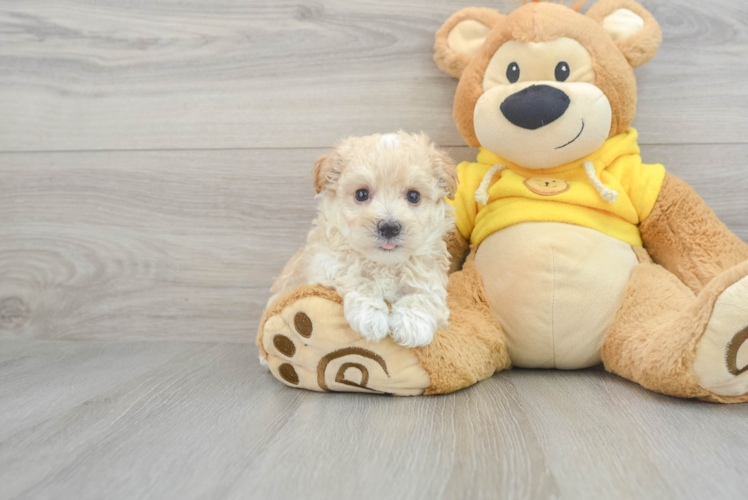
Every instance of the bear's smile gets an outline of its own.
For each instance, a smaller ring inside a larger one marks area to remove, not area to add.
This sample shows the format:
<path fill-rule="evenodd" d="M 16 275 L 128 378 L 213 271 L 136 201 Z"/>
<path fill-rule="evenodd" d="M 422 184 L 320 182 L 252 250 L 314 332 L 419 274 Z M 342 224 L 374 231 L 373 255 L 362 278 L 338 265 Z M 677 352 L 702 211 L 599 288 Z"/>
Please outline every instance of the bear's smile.
<path fill-rule="evenodd" d="M 581 136 L 585 126 L 584 119 L 582 119 L 582 126 L 579 132 L 576 137 L 567 143 L 563 145 L 556 148 L 555 147 L 556 150 L 561 149 L 573 143 L 574 142 Z"/>

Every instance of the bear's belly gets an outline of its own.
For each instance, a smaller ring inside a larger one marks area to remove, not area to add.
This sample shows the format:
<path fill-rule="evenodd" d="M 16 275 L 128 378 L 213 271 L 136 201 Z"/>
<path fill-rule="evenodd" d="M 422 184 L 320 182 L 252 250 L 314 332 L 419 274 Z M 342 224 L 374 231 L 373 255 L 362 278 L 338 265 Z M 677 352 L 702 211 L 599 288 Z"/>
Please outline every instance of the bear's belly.
<path fill-rule="evenodd" d="M 638 262 L 631 246 L 592 229 L 567 224 L 550 222 L 533 222 L 514 225 L 494 233 L 482 242 L 476 254 L 476 263 L 493 310 L 506 336 L 507 346 L 513 365 L 518 367 L 576 369 L 601 363 L 601 349 L 606 333 L 614 318 L 633 270 Z"/>

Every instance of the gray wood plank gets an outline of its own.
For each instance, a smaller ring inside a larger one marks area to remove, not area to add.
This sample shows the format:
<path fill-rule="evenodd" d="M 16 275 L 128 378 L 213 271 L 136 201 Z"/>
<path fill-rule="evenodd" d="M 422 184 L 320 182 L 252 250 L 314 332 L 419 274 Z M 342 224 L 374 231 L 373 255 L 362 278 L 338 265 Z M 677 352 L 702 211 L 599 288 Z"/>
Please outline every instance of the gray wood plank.
<path fill-rule="evenodd" d="M 21 153 L 0 155 L 0 330 L 1 338 L 98 339 L 168 339 L 251 342 L 273 278 L 304 241 L 316 208 L 309 174 L 312 163 L 325 149 L 298 149 L 286 151 L 256 150 L 163 152 Z M 702 145 L 698 146 L 643 146 L 644 161 L 660 162 L 692 184 L 730 228 L 748 242 L 748 177 L 741 163 L 748 155 L 748 145 Z M 465 148 L 451 148 L 451 154 L 457 159 L 473 159 L 476 151 Z"/>
<path fill-rule="evenodd" d="M 250 340 L 258 315 L 268 297 L 268 287 L 290 252 L 302 244 L 314 215 L 313 191 L 310 180 L 311 164 L 320 151 L 293 150 L 279 157 L 278 151 L 261 151 L 120 153 L 3 155 L 0 177 L 4 195 L 0 198 L 0 329 L 5 337 L 85 338 L 161 338 Z"/>
<path fill-rule="evenodd" d="M 523 408 L 564 498 L 682 498 L 743 496 L 748 482 L 744 465 L 748 456 L 748 434 L 742 431 L 748 411 L 746 405 L 723 406 L 673 398 L 646 391 L 632 383 L 596 369 L 574 372 L 518 370 L 511 372 L 511 381 L 524 400 Z"/>
<path fill-rule="evenodd" d="M 23 341 L 33 345 L 35 357 L 57 359 L 51 370 L 39 370 L 36 359 L 22 356 L 14 365 L 14 373 L 35 380 L 36 391 L 21 387 L 6 377 L 5 366 L 0 366 L 0 389 L 4 404 L 26 409 L 14 415 L 0 410 L 0 429 L 11 423 L 16 429 L 0 438 L 0 499 L 53 498 L 99 499 L 152 498 L 406 498 L 567 498 L 716 499 L 741 498 L 748 484 L 743 465 L 748 457 L 748 405 L 722 406 L 659 396 L 598 369 L 573 372 L 516 370 L 500 374 L 469 389 L 448 396 L 421 398 L 397 398 L 360 395 L 324 395 L 287 388 L 272 378 L 258 363 L 254 347 L 230 344 Z M 86 368 L 89 377 L 103 380 L 96 391 L 38 419 L 34 409 L 57 401 L 56 391 L 45 389 L 75 365 L 95 350 L 102 359 Z M 144 370 L 122 377 L 104 361 L 118 357 L 133 363 L 147 359 Z M 1 353 L 8 342 L 0 342 Z"/>
<path fill-rule="evenodd" d="M 442 144 L 464 145 L 450 117 L 456 82 L 438 70 L 431 59 L 434 32 L 453 12 L 476 3 L 472 0 L 359 1 L 335 0 L 316 1 L 226 0 L 187 3 L 158 0 L 143 3 L 133 0 L 70 0 L 55 2 L 0 0 L 0 151 L 213 148 L 320 147 L 348 135 L 359 135 L 395 129 L 424 130 Z M 666 40 L 655 61 L 637 70 L 640 86 L 638 125 L 644 144 L 744 142 L 748 95 L 748 11 L 743 1 L 641 0 L 661 22 Z M 507 13 L 520 5 L 519 0 L 497 0 L 485 3 Z"/>
<path fill-rule="evenodd" d="M 22 429 L 31 427 L 74 407 L 91 404 L 90 399 L 110 388 L 177 358 L 203 352 L 206 348 L 200 343 L 107 344 L 93 343 L 50 342 L 4 341 L 0 350 L 0 372 L 2 376 L 0 387 L 0 405 L 4 421 L 0 428 L 0 442 Z"/>

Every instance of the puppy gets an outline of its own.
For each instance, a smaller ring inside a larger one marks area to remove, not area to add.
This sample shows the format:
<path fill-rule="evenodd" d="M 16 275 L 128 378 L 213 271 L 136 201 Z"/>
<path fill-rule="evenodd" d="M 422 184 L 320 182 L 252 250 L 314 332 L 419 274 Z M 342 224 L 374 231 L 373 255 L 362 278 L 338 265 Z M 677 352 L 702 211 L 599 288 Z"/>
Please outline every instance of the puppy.
<path fill-rule="evenodd" d="M 449 311 L 446 304 L 446 289 L 449 260 L 445 237 L 454 227 L 452 208 L 443 198 L 453 198 L 457 185 L 456 166 L 446 154 L 438 151 L 425 134 L 398 133 L 346 139 L 332 153 L 317 160 L 312 171 L 318 202 L 318 214 L 305 246 L 290 261 L 271 289 L 275 296 L 305 284 L 318 284 L 335 290 L 343 298 L 345 317 L 352 328 L 368 340 L 379 341 L 389 333 L 398 344 L 410 347 L 430 344 L 436 330 L 448 326 Z"/>

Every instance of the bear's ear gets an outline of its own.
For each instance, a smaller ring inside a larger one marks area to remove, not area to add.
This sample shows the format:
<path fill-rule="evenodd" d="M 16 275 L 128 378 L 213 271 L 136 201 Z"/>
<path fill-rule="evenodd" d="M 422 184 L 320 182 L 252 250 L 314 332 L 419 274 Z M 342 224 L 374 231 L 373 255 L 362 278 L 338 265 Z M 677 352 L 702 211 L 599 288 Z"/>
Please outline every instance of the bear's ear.
<path fill-rule="evenodd" d="M 632 0 L 602 0 L 590 8 L 587 15 L 602 25 L 603 29 L 609 34 L 632 67 L 637 67 L 643 65 L 654 57 L 662 41 L 662 34 L 659 24 L 649 12 L 636 2 Z"/>
<path fill-rule="evenodd" d="M 493 9 L 472 7 L 461 10 L 449 18 L 437 33 L 434 48 L 434 58 L 439 68 L 455 78 L 459 78 L 464 70 L 479 51 L 491 30 L 501 22 L 504 17 Z"/>
<path fill-rule="evenodd" d="M 315 161 L 312 171 L 313 184 L 317 194 L 319 194 L 326 189 L 327 185 L 338 180 L 340 176 L 340 168 L 338 164 L 339 162 L 336 154 L 332 153 L 321 157 Z"/>

